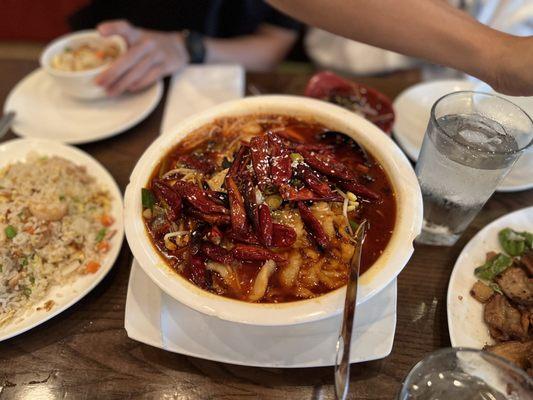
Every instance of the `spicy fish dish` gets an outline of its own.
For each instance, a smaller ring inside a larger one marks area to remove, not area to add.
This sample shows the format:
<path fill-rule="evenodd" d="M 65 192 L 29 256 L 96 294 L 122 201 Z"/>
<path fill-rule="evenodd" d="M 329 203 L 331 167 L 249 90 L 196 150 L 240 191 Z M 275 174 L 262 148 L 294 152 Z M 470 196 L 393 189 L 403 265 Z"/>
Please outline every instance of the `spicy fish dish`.
<path fill-rule="evenodd" d="M 361 272 L 368 270 L 384 251 L 392 235 L 396 217 L 396 199 L 390 180 L 379 163 L 350 137 L 311 120 L 277 115 L 251 115 L 221 118 L 194 131 L 162 157 L 142 191 L 142 215 L 149 236 L 155 248 L 170 268 L 196 286 L 212 293 L 247 302 L 280 303 L 317 297 L 346 285 L 354 245 L 349 235 L 363 219 L 370 223 L 363 249 Z"/>

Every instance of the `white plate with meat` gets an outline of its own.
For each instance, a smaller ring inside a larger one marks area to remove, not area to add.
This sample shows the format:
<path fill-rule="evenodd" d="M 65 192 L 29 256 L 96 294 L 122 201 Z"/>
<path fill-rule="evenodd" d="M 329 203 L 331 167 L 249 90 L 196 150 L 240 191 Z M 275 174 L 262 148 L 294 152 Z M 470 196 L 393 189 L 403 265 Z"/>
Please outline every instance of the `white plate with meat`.
<path fill-rule="evenodd" d="M 533 232 L 533 206 L 508 214 L 494 221 L 479 232 L 465 247 L 456 262 L 449 282 L 447 304 L 449 332 L 452 346 L 459 347 L 481 348 L 502 341 L 509 343 L 528 342 L 532 343 L 528 351 L 533 353 L 533 327 L 527 317 L 533 308 L 533 279 L 531 278 L 533 265 L 528 269 L 523 261 L 525 256 L 518 257 L 506 246 L 502 246 L 501 235 L 507 233 L 513 238 L 519 238 L 515 233 Z M 491 277 L 483 278 L 483 271 L 488 271 L 487 267 L 491 267 Z M 531 238 L 521 254 L 528 254 L 531 243 Z M 478 286 L 472 290 L 477 281 Z M 490 285 L 485 287 L 484 282 Z M 529 258 L 533 258 L 530 253 Z M 479 299 L 484 301 L 484 305 Z"/>
<path fill-rule="evenodd" d="M 26 139 L 16 139 L 0 145 L 0 341 L 10 338 L 33 328 L 57 315 L 83 298 L 109 273 L 120 251 L 124 233 L 122 213 L 122 196 L 114 180 L 104 167 L 89 155 L 73 147 L 46 140 Z"/>

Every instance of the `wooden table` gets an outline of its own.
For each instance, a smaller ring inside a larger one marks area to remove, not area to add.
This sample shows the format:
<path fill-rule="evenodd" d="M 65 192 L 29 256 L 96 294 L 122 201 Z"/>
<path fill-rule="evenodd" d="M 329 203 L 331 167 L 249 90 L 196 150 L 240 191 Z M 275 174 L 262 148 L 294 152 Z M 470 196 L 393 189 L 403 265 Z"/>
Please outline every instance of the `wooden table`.
<path fill-rule="evenodd" d="M 124 328 L 124 314 L 128 279 L 132 256 L 126 243 L 112 271 L 100 285 L 75 306 L 44 324 L 24 334 L 0 344 L 0 399 L 128 399 L 133 398 L 160 399 L 333 399 L 332 368 L 316 368 L 289 370 L 241 367 L 203 360 L 171 353 L 130 340 Z M 497 194 L 490 200 L 458 243 L 450 248 L 418 246 L 411 260 L 398 279 L 398 320 L 393 351 L 387 359 L 353 365 L 350 392 L 350 399 L 393 399 L 410 368 L 418 361 L 433 350 L 450 345 L 446 319 L 446 295 L 449 276 L 455 260 L 466 243 L 478 230 L 493 220 L 511 211 L 533 204 L 533 190 L 514 194 Z M 164 100 L 147 119 L 127 132 L 114 138 L 80 147 L 100 161 L 110 171 L 123 191 L 133 166 L 144 150 L 158 135 L 164 104 Z M 248 74 L 247 81 L 263 92 L 301 94 L 308 76 L 296 74 Z M 5 99 L 11 88 L 37 65 L 26 61 L 0 60 L 0 99 Z M 419 80 L 419 73 L 407 72 L 383 77 L 360 79 L 392 97 Z M 11 133 L 3 141 L 15 137 Z"/>

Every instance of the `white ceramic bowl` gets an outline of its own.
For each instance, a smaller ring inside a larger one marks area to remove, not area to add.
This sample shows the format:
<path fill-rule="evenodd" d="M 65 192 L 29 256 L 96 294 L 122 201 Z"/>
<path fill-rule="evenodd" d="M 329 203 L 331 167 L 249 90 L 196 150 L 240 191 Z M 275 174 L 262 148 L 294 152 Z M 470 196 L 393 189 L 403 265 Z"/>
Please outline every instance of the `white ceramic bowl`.
<path fill-rule="evenodd" d="M 387 286 L 403 269 L 413 252 L 412 242 L 421 230 L 422 214 L 422 200 L 419 185 L 413 170 L 406 157 L 390 138 L 374 125 L 363 118 L 340 107 L 310 98 L 290 96 L 258 96 L 227 102 L 190 117 L 180 123 L 172 130 L 152 143 L 142 156 L 133 171 L 125 195 L 125 226 L 127 239 L 135 257 L 143 269 L 162 290 L 178 301 L 202 313 L 235 322 L 257 325 L 290 325 L 326 318 L 341 312 L 344 303 L 345 287 L 313 299 L 277 304 L 257 304 L 234 300 L 213 294 L 200 289 L 171 270 L 153 247 L 142 220 L 141 188 L 145 187 L 153 170 L 164 155 L 190 132 L 221 117 L 266 113 L 271 113 L 306 118 L 310 117 L 332 129 L 347 133 L 370 152 L 385 169 L 392 182 L 397 198 L 397 217 L 393 234 L 387 247 L 372 267 L 361 276 L 358 299 L 358 304 L 366 301 Z"/>
<path fill-rule="evenodd" d="M 84 43 L 89 43 L 112 42 L 119 47 L 120 53 L 124 53 L 127 49 L 127 45 L 123 38 L 119 36 L 102 37 L 96 30 L 89 30 L 72 33 L 62 36 L 50 43 L 43 51 L 40 58 L 40 65 L 66 94 L 76 98 L 85 99 L 96 99 L 105 97 L 106 93 L 104 89 L 94 83 L 95 77 L 110 66 L 104 65 L 97 68 L 81 71 L 64 71 L 55 69 L 51 65 L 52 60 L 55 55 L 62 52 L 67 47 L 75 47 Z"/>

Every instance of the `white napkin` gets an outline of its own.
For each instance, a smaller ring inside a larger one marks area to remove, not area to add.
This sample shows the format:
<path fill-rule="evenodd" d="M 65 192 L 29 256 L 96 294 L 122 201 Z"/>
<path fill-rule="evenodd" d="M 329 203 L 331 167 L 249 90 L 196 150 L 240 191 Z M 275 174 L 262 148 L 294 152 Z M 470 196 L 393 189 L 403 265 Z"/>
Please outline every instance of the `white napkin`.
<path fill-rule="evenodd" d="M 206 109 L 223 102 L 243 97 L 245 86 L 245 73 L 243 67 L 238 65 L 199 65 L 189 67 L 173 76 L 168 91 L 161 129 L 161 135 L 173 128 L 177 123 L 195 113 Z"/>

